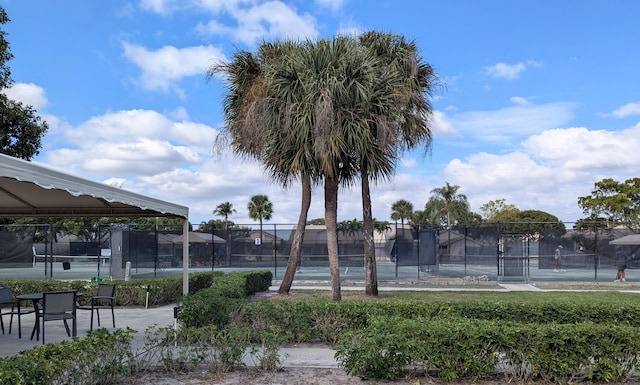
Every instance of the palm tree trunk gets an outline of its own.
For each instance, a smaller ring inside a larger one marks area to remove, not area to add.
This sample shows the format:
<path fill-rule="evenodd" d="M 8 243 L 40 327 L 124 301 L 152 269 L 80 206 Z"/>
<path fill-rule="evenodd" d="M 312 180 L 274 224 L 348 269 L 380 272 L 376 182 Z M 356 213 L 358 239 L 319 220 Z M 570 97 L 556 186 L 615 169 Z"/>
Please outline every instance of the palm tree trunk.
<path fill-rule="evenodd" d="M 299 218 L 295 232 L 287 265 L 281 284 L 278 291 L 279 294 L 289 294 L 301 255 L 301 250 L 303 242 L 308 212 L 311 202 L 311 182 L 309 176 L 302 176 L 302 203 Z"/>
<path fill-rule="evenodd" d="M 262 255 L 263 253 L 263 221 L 261 216 L 259 221 L 260 229 L 259 238 L 260 240 L 260 244 L 258 249 L 260 254 L 259 255 L 257 259 L 258 261 L 262 261 L 263 259 Z"/>
<path fill-rule="evenodd" d="M 335 301 L 341 301 L 341 287 L 339 265 L 337 223 L 338 191 L 338 183 L 337 179 L 329 177 L 325 177 L 325 222 L 327 234 L 327 241 L 329 265 L 331 278 L 332 298 Z"/>
<path fill-rule="evenodd" d="M 231 242 L 229 235 L 228 224 L 228 218 L 229 217 L 225 216 L 225 235 L 227 239 L 226 240 L 226 247 L 225 260 L 224 262 L 226 266 L 230 266 L 230 262 Z"/>
<path fill-rule="evenodd" d="M 373 234 L 374 229 L 371 205 L 370 187 L 368 178 L 364 174 L 361 179 L 362 192 L 363 220 L 364 255 L 365 269 L 365 294 L 371 296 L 377 296 L 378 292 L 377 269 L 375 255 L 375 246 Z"/>

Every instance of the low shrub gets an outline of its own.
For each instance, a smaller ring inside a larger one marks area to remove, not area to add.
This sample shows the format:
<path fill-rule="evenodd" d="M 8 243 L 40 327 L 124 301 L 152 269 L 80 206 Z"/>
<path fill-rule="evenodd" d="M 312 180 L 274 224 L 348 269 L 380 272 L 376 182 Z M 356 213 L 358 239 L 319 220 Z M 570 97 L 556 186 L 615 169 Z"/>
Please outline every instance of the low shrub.
<path fill-rule="evenodd" d="M 179 302 L 183 296 L 183 286 L 182 275 L 168 277 L 127 281 L 121 280 L 111 281 L 117 285 L 116 306 L 156 306 Z M 25 280 L 1 279 L 0 285 L 12 288 L 15 295 L 53 291 L 76 290 L 85 294 L 80 300 L 81 305 L 86 303 L 90 297 L 96 294 L 98 282 L 91 282 L 83 280 L 66 281 L 54 280 Z M 191 294 L 211 286 L 216 277 L 224 276 L 224 272 L 206 272 L 190 273 L 189 278 L 189 290 Z"/>
<path fill-rule="evenodd" d="M 221 328 L 228 324 L 232 313 L 238 312 L 247 302 L 247 295 L 253 294 L 258 291 L 267 291 L 271 283 L 272 275 L 271 271 L 255 271 L 251 272 L 237 272 L 226 274 L 216 277 L 210 287 L 184 297 L 180 306 L 179 320 L 189 327 L 201 327 L 211 325 Z"/>
<path fill-rule="evenodd" d="M 131 342 L 133 337 L 133 329 L 119 329 L 110 334 L 106 329 L 99 329 L 92 332 L 86 337 L 67 340 L 54 344 L 47 344 L 22 352 L 15 356 L 0 358 L 0 384 L 9 384 L 59 385 L 92 384 L 102 385 L 117 383 L 119 378 L 130 376 L 132 368 Z"/>
<path fill-rule="evenodd" d="M 424 371 L 430 375 L 448 381 L 460 379 L 477 379 L 496 374 L 504 376 L 507 381 L 538 380 L 556 383 L 569 383 L 579 381 L 625 381 L 637 367 L 640 353 L 640 336 L 634 327 L 623 325 L 606 325 L 589 322 L 570 324 L 551 323 L 547 324 L 522 323 L 456 318 L 409 319 L 398 317 L 373 317 L 365 328 L 344 333 L 336 346 L 336 357 L 348 373 L 365 378 L 396 379 L 408 368 Z"/>

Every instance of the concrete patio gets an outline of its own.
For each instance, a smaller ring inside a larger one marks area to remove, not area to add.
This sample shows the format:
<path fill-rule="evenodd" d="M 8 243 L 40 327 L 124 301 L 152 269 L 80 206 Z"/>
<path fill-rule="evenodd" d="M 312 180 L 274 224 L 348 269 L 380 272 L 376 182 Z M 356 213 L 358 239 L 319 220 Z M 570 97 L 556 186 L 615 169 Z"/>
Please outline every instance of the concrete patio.
<path fill-rule="evenodd" d="M 154 308 L 134 307 L 115 307 L 116 328 L 130 328 L 137 331 L 133 343 L 143 342 L 145 329 L 153 325 L 162 327 L 174 325 L 174 304 Z M 22 338 L 18 338 L 18 320 L 14 316 L 11 334 L 8 334 L 9 326 L 9 317 L 5 316 L 3 320 L 5 325 L 5 334 L 0 334 L 0 356 L 9 356 L 17 354 L 21 351 L 42 345 L 42 340 L 30 339 L 35 322 L 35 314 L 33 313 L 22 316 Z M 46 326 L 46 343 L 53 343 L 72 338 L 67 336 L 64 325 L 62 321 L 47 321 Z M 91 311 L 77 310 L 77 333 L 78 337 L 86 336 L 90 328 L 90 321 Z M 104 309 L 101 313 L 101 326 L 110 331 L 114 331 L 110 312 Z M 97 328 L 97 320 L 94 316 L 94 328 Z"/>

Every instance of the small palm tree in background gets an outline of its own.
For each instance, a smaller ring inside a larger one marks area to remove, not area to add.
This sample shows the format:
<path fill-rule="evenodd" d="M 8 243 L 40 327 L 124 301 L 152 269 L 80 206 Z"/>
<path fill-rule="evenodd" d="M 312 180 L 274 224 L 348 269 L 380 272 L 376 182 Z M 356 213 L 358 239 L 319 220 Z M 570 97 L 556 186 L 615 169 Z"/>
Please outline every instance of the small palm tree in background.
<path fill-rule="evenodd" d="M 263 220 L 269 220 L 272 218 L 273 210 L 273 204 L 269 200 L 268 196 L 264 195 L 256 195 L 251 197 L 251 199 L 247 206 L 249 212 L 249 216 L 254 220 L 258 220 L 260 224 L 260 242 L 262 245 L 263 224 Z"/>
<path fill-rule="evenodd" d="M 236 213 L 236 211 L 233 207 L 233 204 L 229 202 L 224 202 L 220 204 L 219 204 L 214 211 L 213 214 L 219 216 L 224 217 L 225 222 L 227 225 L 227 229 L 229 220 L 228 219 L 231 214 Z"/>
<path fill-rule="evenodd" d="M 391 219 L 395 221 L 400 220 L 401 222 L 402 228 L 404 228 L 404 220 L 412 217 L 413 213 L 413 204 L 407 200 L 401 199 L 392 204 L 391 209 L 392 210 L 391 215 Z"/>
<path fill-rule="evenodd" d="M 432 196 L 425 206 L 425 211 L 429 211 L 431 215 L 445 222 L 446 228 L 451 228 L 453 222 L 459 222 L 464 220 L 469 210 L 469 204 L 466 195 L 458 193 L 460 186 L 456 185 L 450 185 L 447 181 L 445 186 L 431 190 Z"/>
<path fill-rule="evenodd" d="M 231 214 L 236 213 L 236 211 L 233 207 L 233 204 L 227 201 L 219 204 L 213 212 L 213 214 L 219 216 L 224 217 L 225 225 L 225 231 L 227 239 L 226 240 L 226 258 L 230 258 L 230 248 L 231 242 L 230 242 L 228 229 L 229 225 L 229 219 L 228 219 Z"/>

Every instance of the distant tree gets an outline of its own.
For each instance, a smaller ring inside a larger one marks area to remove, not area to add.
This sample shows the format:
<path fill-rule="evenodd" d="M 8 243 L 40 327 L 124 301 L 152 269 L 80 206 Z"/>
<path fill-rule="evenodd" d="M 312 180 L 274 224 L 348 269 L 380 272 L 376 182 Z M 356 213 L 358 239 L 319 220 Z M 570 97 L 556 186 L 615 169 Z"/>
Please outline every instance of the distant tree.
<path fill-rule="evenodd" d="M 340 231 L 348 237 L 355 237 L 355 235 L 362 232 L 363 228 L 363 222 L 355 218 L 352 220 L 346 220 L 338 222 L 337 225 L 338 231 Z"/>
<path fill-rule="evenodd" d="M 68 235 L 75 235 L 82 241 L 95 241 L 100 239 L 108 233 L 112 227 L 117 226 L 123 228 L 150 231 L 182 231 L 182 219 L 177 219 L 160 217 L 138 218 L 114 217 L 101 217 L 97 218 L 91 217 L 63 218 L 43 217 L 27 217 L 16 219 L 14 223 L 15 228 L 26 225 L 40 225 L 31 227 L 35 230 L 34 239 L 38 242 L 44 242 L 48 236 L 48 226 L 44 225 L 51 225 L 53 232 L 53 240 L 56 241 L 62 237 Z M 192 229 L 191 223 L 188 230 Z"/>
<path fill-rule="evenodd" d="M 474 225 L 479 225 L 483 223 L 483 219 L 481 215 L 477 213 L 469 211 L 467 214 L 465 224 Z"/>
<path fill-rule="evenodd" d="M 579 197 L 577 202 L 589 219 L 595 220 L 600 217 L 605 217 L 608 227 L 619 224 L 624 224 L 631 227 L 637 227 L 640 219 L 640 178 L 631 178 L 622 183 L 608 178 L 595 183 L 594 188 L 590 195 Z"/>
<path fill-rule="evenodd" d="M 391 216 L 390 216 L 392 220 L 396 221 L 400 220 L 403 227 L 404 227 L 404 223 L 405 219 L 411 219 L 413 214 L 413 204 L 407 200 L 401 199 L 392 204 L 391 209 Z"/>
<path fill-rule="evenodd" d="M 263 220 L 269 220 L 272 218 L 273 210 L 273 204 L 269 200 L 268 196 L 264 195 L 256 195 L 251 197 L 251 199 L 247 206 L 249 212 L 249 216 L 253 219 L 259 221 L 260 227 L 260 242 L 262 242 Z"/>
<path fill-rule="evenodd" d="M 507 214 L 503 214 L 500 221 L 501 231 L 507 233 L 530 234 L 538 233 L 544 229 L 548 230 L 550 229 L 557 230 L 563 233 L 566 231 L 565 225 L 555 216 L 546 212 L 538 210 L 522 210 L 524 211 L 511 212 Z"/>
<path fill-rule="evenodd" d="M 591 230 L 604 229 L 608 228 L 607 222 L 607 218 L 599 217 L 594 219 L 590 218 L 585 218 L 577 220 L 574 225 L 574 229 L 579 230 Z"/>
<path fill-rule="evenodd" d="M 425 206 L 425 211 L 432 224 L 441 224 L 449 229 L 454 223 L 465 223 L 470 213 L 469 205 L 466 195 L 458 193 L 460 186 L 456 185 L 450 185 L 447 181 L 445 186 L 431 190 L 432 196 Z"/>
<path fill-rule="evenodd" d="M 387 221 L 379 221 L 375 218 L 373 218 L 373 222 L 374 228 L 377 231 L 382 233 L 391 230 L 391 226 L 389 222 Z"/>
<path fill-rule="evenodd" d="M 487 202 L 480 207 L 482 218 L 485 222 L 493 223 L 494 222 L 502 222 L 501 217 L 506 215 L 510 215 L 513 213 L 517 213 L 519 210 L 515 205 L 511 204 L 506 204 L 506 199 L 498 199 Z"/>
<path fill-rule="evenodd" d="M 230 257 L 231 245 L 229 234 L 229 219 L 228 219 L 231 214 L 236 213 L 236 211 L 233 207 L 233 204 L 227 201 L 219 204 L 213 212 L 213 214 L 219 216 L 224 217 L 225 227 L 225 234 L 227 238 L 226 247 L 226 253 L 225 258 L 228 259 L 224 262 L 227 264 Z"/>
<path fill-rule="evenodd" d="M 225 224 L 226 223 L 228 223 L 229 219 L 228 219 L 231 214 L 236 213 L 236 211 L 233 207 L 233 204 L 229 202 L 224 202 L 220 204 L 219 204 L 213 212 L 213 214 L 219 216 L 224 217 Z"/>
<path fill-rule="evenodd" d="M 209 233 L 216 230 L 225 230 L 227 222 L 230 222 L 230 227 L 234 227 L 234 223 L 231 221 L 227 221 L 220 219 L 212 219 L 208 221 L 203 221 L 199 224 L 198 229 L 199 232 L 204 232 Z"/>
<path fill-rule="evenodd" d="M 324 225 L 325 223 L 325 219 L 323 218 L 315 218 L 307 221 L 307 225 Z"/>
<path fill-rule="evenodd" d="M 5 38 L 7 34 L 4 30 L 0 29 L 0 153 L 27 160 L 38 154 L 41 146 L 41 139 L 48 129 L 47 123 L 41 120 L 34 108 L 8 98 L 4 90 L 12 86 L 13 82 L 10 69 L 7 63 L 13 58 L 8 42 Z M 0 6 L 0 24 L 4 25 L 10 21 L 4 9 Z"/>
<path fill-rule="evenodd" d="M 426 224 L 432 225 L 436 223 L 429 215 L 429 213 L 425 210 L 414 210 L 410 219 L 409 222 L 415 225 L 428 225 Z"/>

